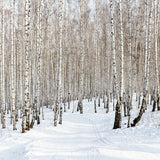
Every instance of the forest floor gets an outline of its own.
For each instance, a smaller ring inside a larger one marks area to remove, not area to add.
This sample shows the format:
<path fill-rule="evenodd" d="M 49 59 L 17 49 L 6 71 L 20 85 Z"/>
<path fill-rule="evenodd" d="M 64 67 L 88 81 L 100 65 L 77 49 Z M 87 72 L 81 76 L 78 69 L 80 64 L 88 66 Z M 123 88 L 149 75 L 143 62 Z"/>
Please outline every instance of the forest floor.
<path fill-rule="evenodd" d="M 54 127 L 53 120 L 53 111 L 47 108 L 44 109 L 45 120 L 41 121 L 41 125 L 35 125 L 33 129 L 23 134 L 21 132 L 21 121 L 17 123 L 17 131 L 13 131 L 8 118 L 7 123 L 7 129 L 0 129 L 0 160 L 69 160 L 160 160 L 160 112 L 157 111 L 153 113 L 151 111 L 151 106 L 148 106 L 148 109 L 143 116 L 141 121 L 136 127 L 132 128 L 127 128 L 127 118 L 122 117 L 122 129 L 112 130 L 114 119 L 114 111 L 112 111 L 112 103 L 110 103 L 110 111 L 107 115 L 102 103 L 102 107 L 97 107 L 97 113 L 94 113 L 93 102 L 84 101 L 84 114 L 80 114 L 76 112 L 72 114 L 72 110 L 73 102 L 71 105 L 71 109 L 63 114 L 63 124 L 56 127 Z M 137 103 L 133 103 L 132 117 L 131 121 L 139 113 L 136 104 Z M 77 102 L 74 103 L 76 107 Z"/>

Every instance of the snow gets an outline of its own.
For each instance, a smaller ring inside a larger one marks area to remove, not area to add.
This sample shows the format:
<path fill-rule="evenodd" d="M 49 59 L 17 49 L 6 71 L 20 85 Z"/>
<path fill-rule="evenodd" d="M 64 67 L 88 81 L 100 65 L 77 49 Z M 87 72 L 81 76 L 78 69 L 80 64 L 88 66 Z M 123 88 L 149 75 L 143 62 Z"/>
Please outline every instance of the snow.
<path fill-rule="evenodd" d="M 18 129 L 17 131 L 13 131 L 8 118 L 7 123 L 7 129 L 0 129 L 0 160 L 71 160 L 160 160 L 160 112 L 151 112 L 151 105 L 148 109 L 144 115 L 140 123 L 136 127 L 132 128 L 127 128 L 127 118 L 123 117 L 122 124 L 122 129 L 112 130 L 114 119 L 114 111 L 112 111 L 112 103 L 110 103 L 110 111 L 107 115 L 101 102 L 101 107 L 97 107 L 98 113 L 94 113 L 94 107 L 93 102 L 88 102 L 86 99 L 84 102 L 84 113 L 83 115 L 76 112 L 72 114 L 72 109 L 63 114 L 63 124 L 56 127 L 54 127 L 53 122 L 53 118 L 54 114 L 53 111 L 47 108 L 44 109 L 45 115 L 45 120 L 41 121 L 41 125 L 35 125 L 33 129 L 23 134 L 21 132 L 21 121 L 20 119 L 17 125 Z M 138 110 L 134 101 L 134 108 L 132 111 L 132 120 L 138 114 Z M 73 104 L 77 105 L 77 101 Z"/>

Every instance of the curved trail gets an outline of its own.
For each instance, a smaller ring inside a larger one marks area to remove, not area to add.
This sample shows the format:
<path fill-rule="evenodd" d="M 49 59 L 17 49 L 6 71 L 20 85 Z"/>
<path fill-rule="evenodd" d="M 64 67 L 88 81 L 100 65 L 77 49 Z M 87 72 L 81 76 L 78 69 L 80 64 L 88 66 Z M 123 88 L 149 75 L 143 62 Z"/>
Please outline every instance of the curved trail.
<path fill-rule="evenodd" d="M 93 102 L 84 101 L 84 114 L 76 113 L 78 112 L 72 113 L 72 108 L 63 114 L 63 124 L 54 128 L 53 119 L 54 114 L 52 110 L 44 108 L 45 116 L 45 120 L 40 122 L 42 123 L 39 126 L 35 125 L 33 129 L 25 134 L 21 134 L 21 122 L 17 123 L 18 130 L 13 132 L 11 126 L 0 132 L 0 160 L 7 160 L 11 159 L 18 160 L 109 160 L 127 160 L 131 159 L 138 160 L 160 160 L 160 146 L 158 142 L 160 141 L 159 134 L 158 134 L 160 130 L 156 122 L 160 121 L 158 113 L 152 113 L 151 115 L 149 110 L 145 114 L 141 123 L 141 127 L 137 127 L 128 129 L 124 126 L 122 129 L 116 130 L 112 130 L 114 117 L 114 112 L 112 111 L 107 114 L 103 107 L 97 107 L 97 114 L 94 113 Z M 149 126 L 145 119 L 149 120 Z M 123 119 L 124 124 L 127 119 Z M 7 126 L 9 126 L 9 120 L 8 122 Z M 77 102 L 74 103 L 77 105 Z"/>
<path fill-rule="evenodd" d="M 56 128 L 52 126 L 52 127 L 49 125 L 53 125 L 52 122 L 53 114 L 46 110 L 46 117 L 48 117 L 48 119 L 46 119 L 48 125 L 42 124 L 42 126 L 39 126 L 38 130 L 33 130 L 35 136 L 36 134 L 37 136 L 42 138 L 40 139 L 35 138 L 29 145 L 26 146 L 27 153 L 26 156 L 27 160 L 42 159 L 46 156 L 47 160 L 52 160 L 56 159 L 60 160 L 69 159 L 77 159 L 96 160 L 100 159 L 101 160 L 105 159 L 99 150 L 99 146 L 104 145 L 104 142 L 96 126 L 96 124 L 94 124 L 94 115 L 93 113 L 93 118 L 90 114 L 88 119 L 86 114 L 81 115 L 78 113 L 71 114 L 69 110 L 68 112 L 70 113 L 65 113 L 63 118 L 64 120 L 63 125 L 58 125 L 58 127 Z M 86 110 L 87 112 L 87 107 Z"/>

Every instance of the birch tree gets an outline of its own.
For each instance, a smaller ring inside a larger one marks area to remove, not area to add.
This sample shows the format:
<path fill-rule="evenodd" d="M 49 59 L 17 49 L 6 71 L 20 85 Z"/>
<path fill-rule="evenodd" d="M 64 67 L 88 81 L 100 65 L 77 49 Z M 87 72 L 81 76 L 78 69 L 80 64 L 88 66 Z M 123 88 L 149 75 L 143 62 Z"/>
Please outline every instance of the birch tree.
<path fill-rule="evenodd" d="M 36 87 L 36 94 L 35 92 L 36 96 L 35 98 L 36 104 L 36 116 L 37 124 L 40 124 L 40 104 L 41 106 L 40 99 L 40 94 L 41 96 L 40 90 L 40 86 L 41 70 L 41 60 L 42 46 L 41 48 L 42 42 L 42 38 L 41 23 L 42 14 L 41 12 L 42 0 L 40 0 L 39 2 L 38 0 L 37 13 L 38 17 L 37 24 L 37 72 Z"/>
<path fill-rule="evenodd" d="M 80 83 L 79 88 L 79 100 L 78 105 L 80 106 L 78 106 L 80 110 L 80 113 L 83 114 L 83 85 L 84 75 L 83 70 L 84 54 L 84 0 L 80 0 L 80 9 L 81 13 L 80 24 L 80 68 L 79 83 Z"/>
<path fill-rule="evenodd" d="M 57 126 L 58 115 L 58 111 L 60 108 L 60 118 L 59 123 L 62 124 L 62 77 L 61 77 L 62 72 L 61 68 L 62 69 L 62 42 L 63 42 L 62 39 L 63 23 L 63 0 L 59 0 L 59 49 L 58 64 L 58 72 L 57 87 L 57 97 L 56 104 L 54 108 L 54 126 Z"/>
<path fill-rule="evenodd" d="M 116 58 L 115 44 L 115 40 L 114 25 L 113 10 L 113 2 L 114 1 L 110 0 L 110 4 L 111 20 L 111 30 L 112 46 L 112 62 L 113 74 L 114 86 L 116 94 L 117 100 L 115 115 L 115 117 L 113 129 L 121 128 L 121 111 L 119 98 L 119 94 L 117 80 L 117 74 L 116 65 L 116 61 L 115 56 Z"/>
<path fill-rule="evenodd" d="M 145 75 L 143 85 L 143 98 L 141 108 L 138 116 L 134 119 L 132 124 L 131 125 L 132 127 L 136 125 L 141 119 L 143 114 L 144 113 L 146 108 L 147 108 L 146 97 L 148 91 L 148 87 L 149 73 L 149 60 L 151 49 L 151 27 L 152 11 L 152 2 L 151 0 L 150 6 L 150 10 L 148 18 L 148 26 L 146 26 L 148 30 L 147 33 L 148 33 L 147 38 L 147 51 L 145 54 L 145 58 L 144 56 L 145 60 Z M 147 56 L 146 54 L 147 53 Z"/>
<path fill-rule="evenodd" d="M 26 132 L 25 131 L 25 129 L 30 130 L 30 121 L 29 108 L 30 104 L 29 95 L 29 78 L 30 80 L 29 73 L 29 67 L 30 59 L 29 54 L 30 56 L 29 50 L 30 52 L 29 46 L 30 48 L 29 44 L 30 36 L 30 19 L 31 5 L 31 1 L 29 0 L 25 0 L 25 67 L 24 84 L 25 87 L 24 92 L 24 102 L 25 100 L 23 113 L 22 126 L 22 133 Z M 25 119 L 26 121 L 26 127 L 25 124 Z"/>
<path fill-rule="evenodd" d="M 131 72 L 132 66 L 132 59 L 131 55 L 132 57 L 132 53 L 131 38 L 131 0 L 128 0 L 128 54 L 129 58 L 128 65 L 128 77 L 127 82 L 128 80 L 127 87 L 127 102 L 128 118 L 128 127 L 130 127 L 130 120 L 131 112 L 130 114 L 131 106 L 131 95 L 132 97 L 131 92 L 131 76 L 132 70 Z"/>
<path fill-rule="evenodd" d="M 119 120 L 121 120 L 121 116 L 123 101 L 123 84 L 124 86 L 123 81 L 123 61 L 124 57 L 123 59 L 124 55 L 123 57 L 124 53 L 124 49 L 123 38 L 123 27 L 122 22 L 123 24 L 122 15 L 122 0 L 119 0 L 119 16 L 120 20 L 119 24 L 120 30 L 120 103 L 119 116 L 120 116 Z"/>
<path fill-rule="evenodd" d="M 158 62 L 157 56 L 158 52 L 158 43 L 157 45 L 158 37 L 157 39 L 158 33 L 158 24 L 157 22 L 159 17 L 158 14 L 158 7 L 159 2 L 156 1 L 158 0 L 154 0 L 154 83 L 155 81 L 154 90 L 154 95 L 153 110 L 151 111 L 155 111 L 157 105 L 157 109 L 160 110 L 159 101 L 159 83 L 158 68 L 158 64 L 157 66 Z"/>
<path fill-rule="evenodd" d="M 11 7 L 12 11 L 11 16 L 11 107 L 13 119 L 13 130 L 17 130 L 16 125 L 16 105 L 15 107 L 16 103 L 15 104 L 16 100 L 16 90 L 15 92 L 16 86 L 15 84 L 16 80 L 16 69 L 15 64 L 16 66 L 15 55 L 15 44 L 14 46 L 15 39 L 15 28 L 14 24 L 15 25 L 14 21 L 15 11 L 15 0 L 12 0 L 11 3 Z"/>
<path fill-rule="evenodd" d="M 2 102 L 1 115 L 2 119 L 1 117 L 2 121 L 2 128 L 6 128 L 6 110 L 5 101 L 6 103 L 5 94 L 5 19 L 4 15 L 5 17 L 4 6 L 4 0 L 1 2 L 3 2 L 2 11 L 2 35 L 1 33 L 2 37 L 2 53 L 1 68 L 1 75 L 2 79 L 1 86 L 1 90 Z"/>

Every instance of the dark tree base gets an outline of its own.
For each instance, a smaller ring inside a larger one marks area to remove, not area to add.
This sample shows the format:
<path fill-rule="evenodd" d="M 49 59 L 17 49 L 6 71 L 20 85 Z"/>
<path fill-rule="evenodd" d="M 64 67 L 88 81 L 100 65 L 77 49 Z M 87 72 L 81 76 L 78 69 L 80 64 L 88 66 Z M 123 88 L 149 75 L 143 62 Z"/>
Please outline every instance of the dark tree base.
<path fill-rule="evenodd" d="M 124 117 L 127 117 L 127 107 L 125 101 L 124 104 Z"/>
<path fill-rule="evenodd" d="M 145 108 L 146 104 L 146 99 L 143 98 L 142 105 L 138 116 L 134 119 L 132 125 L 131 123 L 131 127 L 137 126 L 135 125 L 141 120 L 142 116 L 145 111 L 146 106 Z"/>
<path fill-rule="evenodd" d="M 154 112 L 156 109 L 156 101 L 154 99 L 153 106 L 152 112 Z"/>
<path fill-rule="evenodd" d="M 159 100 L 160 100 L 158 96 L 157 105 L 157 110 L 160 111 L 160 107 Z"/>
<path fill-rule="evenodd" d="M 116 129 L 121 128 L 121 107 L 119 103 L 117 102 L 116 106 L 115 119 L 114 125 L 113 129 Z"/>
<path fill-rule="evenodd" d="M 37 119 L 37 124 L 40 124 L 40 118 L 38 114 Z"/>

